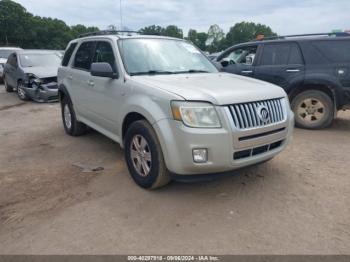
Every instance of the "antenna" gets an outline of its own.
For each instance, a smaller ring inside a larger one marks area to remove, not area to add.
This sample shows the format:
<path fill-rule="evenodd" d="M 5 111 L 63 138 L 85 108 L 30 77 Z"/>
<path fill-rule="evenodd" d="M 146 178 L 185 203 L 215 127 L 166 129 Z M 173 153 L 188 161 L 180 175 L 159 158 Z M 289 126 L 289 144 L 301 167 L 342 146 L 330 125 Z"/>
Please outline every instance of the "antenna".
<path fill-rule="evenodd" d="M 120 30 L 123 30 L 123 23 L 122 8 L 122 0 L 119 1 L 120 5 Z"/>

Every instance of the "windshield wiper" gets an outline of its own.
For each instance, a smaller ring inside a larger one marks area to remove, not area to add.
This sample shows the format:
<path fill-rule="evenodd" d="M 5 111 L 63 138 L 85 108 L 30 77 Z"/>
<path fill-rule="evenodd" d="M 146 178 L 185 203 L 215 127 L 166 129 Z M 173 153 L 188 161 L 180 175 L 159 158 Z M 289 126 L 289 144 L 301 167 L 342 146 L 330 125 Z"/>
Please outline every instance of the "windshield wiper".
<path fill-rule="evenodd" d="M 179 71 L 175 72 L 178 74 L 187 73 L 210 73 L 209 71 L 203 70 L 189 69 L 189 70 L 183 71 Z"/>
<path fill-rule="evenodd" d="M 173 74 L 177 73 L 172 71 L 158 70 L 148 70 L 150 71 L 140 72 L 136 72 L 130 73 L 131 76 L 142 75 L 150 75 L 167 74 Z"/>

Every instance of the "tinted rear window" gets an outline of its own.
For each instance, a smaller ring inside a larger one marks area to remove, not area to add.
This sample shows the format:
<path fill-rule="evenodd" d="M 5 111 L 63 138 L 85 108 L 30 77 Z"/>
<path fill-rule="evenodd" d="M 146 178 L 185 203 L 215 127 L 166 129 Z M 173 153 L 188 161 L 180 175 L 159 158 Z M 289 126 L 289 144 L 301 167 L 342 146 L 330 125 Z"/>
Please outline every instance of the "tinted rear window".
<path fill-rule="evenodd" d="M 67 51 L 64 54 L 64 56 L 62 62 L 62 66 L 67 66 L 73 53 L 75 48 L 77 45 L 77 43 L 72 43 L 69 47 Z"/>
<path fill-rule="evenodd" d="M 328 61 L 335 62 L 346 63 L 350 63 L 350 40 L 339 40 L 335 41 L 330 40 L 328 41 L 316 41 L 312 42 L 312 45 L 322 53 L 322 55 L 326 57 Z"/>
<path fill-rule="evenodd" d="M 290 48 L 288 44 L 272 44 L 270 45 L 265 45 L 263 51 L 262 59 L 261 64 L 264 65 L 285 65 L 288 63 L 289 51 Z"/>
<path fill-rule="evenodd" d="M 288 64 L 291 65 L 299 65 L 304 64 L 304 63 L 299 46 L 295 43 L 291 43 L 289 58 Z"/>

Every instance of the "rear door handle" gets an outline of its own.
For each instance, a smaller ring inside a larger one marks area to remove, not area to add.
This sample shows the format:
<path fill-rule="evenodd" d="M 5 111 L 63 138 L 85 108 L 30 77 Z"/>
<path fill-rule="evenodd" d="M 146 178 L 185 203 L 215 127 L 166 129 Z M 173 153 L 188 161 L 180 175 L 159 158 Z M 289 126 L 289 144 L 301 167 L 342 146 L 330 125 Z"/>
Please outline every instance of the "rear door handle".
<path fill-rule="evenodd" d="M 300 69 L 287 69 L 286 72 L 300 72 Z"/>
<path fill-rule="evenodd" d="M 240 72 L 244 74 L 250 74 L 254 72 L 251 70 L 244 70 Z"/>
<path fill-rule="evenodd" d="M 73 78 L 72 74 L 71 76 L 70 74 L 67 78 L 70 80 L 74 79 Z"/>

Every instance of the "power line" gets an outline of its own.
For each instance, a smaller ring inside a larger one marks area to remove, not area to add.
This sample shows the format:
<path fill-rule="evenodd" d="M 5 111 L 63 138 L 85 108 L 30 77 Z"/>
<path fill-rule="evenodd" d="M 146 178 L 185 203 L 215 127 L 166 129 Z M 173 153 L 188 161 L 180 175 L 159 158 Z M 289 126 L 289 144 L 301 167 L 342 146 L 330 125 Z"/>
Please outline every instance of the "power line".
<path fill-rule="evenodd" d="M 120 9 L 119 7 L 120 11 L 120 30 L 123 30 L 123 23 L 122 8 L 122 0 L 119 1 L 120 5 Z"/>

